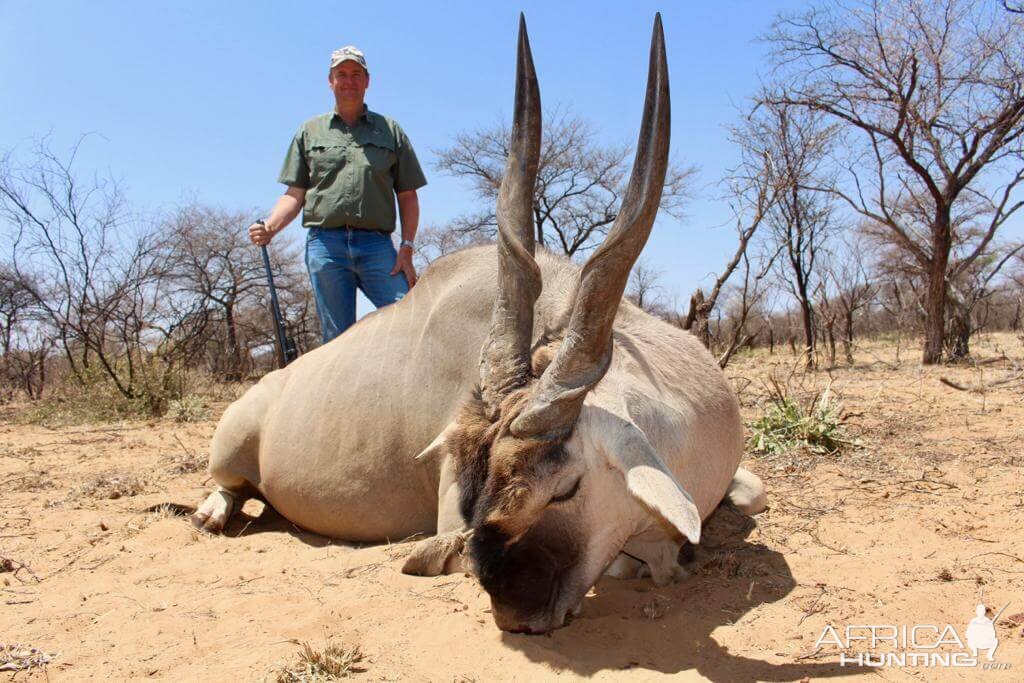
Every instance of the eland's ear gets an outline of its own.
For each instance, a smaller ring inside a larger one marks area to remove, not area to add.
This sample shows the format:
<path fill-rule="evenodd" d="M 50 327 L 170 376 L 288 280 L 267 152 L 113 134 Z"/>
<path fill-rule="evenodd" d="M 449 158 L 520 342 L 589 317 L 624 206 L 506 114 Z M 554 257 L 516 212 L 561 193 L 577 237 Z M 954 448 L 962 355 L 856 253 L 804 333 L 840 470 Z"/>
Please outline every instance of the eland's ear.
<path fill-rule="evenodd" d="M 438 434 L 430 444 L 414 457 L 414 460 L 423 461 L 439 456 L 444 455 L 447 451 L 447 441 L 457 428 L 457 422 L 451 421 L 442 432 Z"/>
<path fill-rule="evenodd" d="M 623 421 L 616 426 L 611 434 L 602 435 L 607 457 L 612 465 L 621 471 L 626 481 L 628 491 L 645 505 L 655 511 L 675 528 L 693 544 L 700 543 L 701 517 L 692 497 L 678 482 L 659 457 L 642 431 L 630 422 Z"/>

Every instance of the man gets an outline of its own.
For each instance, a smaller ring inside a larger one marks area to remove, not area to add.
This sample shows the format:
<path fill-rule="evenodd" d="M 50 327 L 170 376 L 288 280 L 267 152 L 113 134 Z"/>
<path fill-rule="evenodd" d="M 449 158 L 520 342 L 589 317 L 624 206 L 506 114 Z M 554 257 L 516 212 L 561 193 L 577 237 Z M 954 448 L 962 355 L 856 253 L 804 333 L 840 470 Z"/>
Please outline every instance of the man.
<path fill-rule="evenodd" d="M 356 322 L 356 287 L 378 308 L 399 301 L 417 281 L 412 257 L 419 216 L 417 189 L 427 183 L 409 140 L 397 123 L 366 108 L 364 96 L 370 82 L 364 53 L 352 45 L 332 52 L 328 83 L 335 98 L 335 110 L 303 122 L 291 143 L 278 181 L 289 187 L 265 221 L 249 227 L 250 240 L 257 245 L 266 245 L 303 210 L 303 225 L 309 229 L 306 241 L 306 262 L 310 275 L 325 344 Z M 401 223 L 402 242 L 396 254 L 390 235 L 395 229 L 395 196 Z"/>

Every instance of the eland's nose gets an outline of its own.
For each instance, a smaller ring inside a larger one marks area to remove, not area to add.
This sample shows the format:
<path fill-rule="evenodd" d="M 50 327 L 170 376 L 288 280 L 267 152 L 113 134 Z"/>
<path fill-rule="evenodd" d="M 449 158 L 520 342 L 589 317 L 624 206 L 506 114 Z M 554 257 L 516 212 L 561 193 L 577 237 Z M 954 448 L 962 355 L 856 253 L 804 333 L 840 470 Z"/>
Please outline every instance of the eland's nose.
<path fill-rule="evenodd" d="M 534 635 L 545 634 L 566 624 L 563 620 L 553 622 L 547 619 L 539 619 L 531 621 L 524 621 L 521 617 L 517 617 L 513 615 L 504 615 L 499 612 L 495 611 L 491 613 L 498 628 L 506 632 L 529 635 Z"/>

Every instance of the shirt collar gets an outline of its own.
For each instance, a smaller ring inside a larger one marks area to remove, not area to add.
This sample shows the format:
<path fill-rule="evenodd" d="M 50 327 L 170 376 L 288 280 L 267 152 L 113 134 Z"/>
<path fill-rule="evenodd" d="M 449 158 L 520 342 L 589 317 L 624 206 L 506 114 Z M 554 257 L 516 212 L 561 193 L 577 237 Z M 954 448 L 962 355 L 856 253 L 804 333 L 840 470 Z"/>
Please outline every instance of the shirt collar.
<path fill-rule="evenodd" d="M 364 102 L 362 114 L 360 114 L 359 121 L 361 122 L 370 123 L 369 112 L 367 105 Z M 332 115 L 332 120 L 336 120 L 344 124 L 345 122 L 335 108 L 331 113 Z"/>

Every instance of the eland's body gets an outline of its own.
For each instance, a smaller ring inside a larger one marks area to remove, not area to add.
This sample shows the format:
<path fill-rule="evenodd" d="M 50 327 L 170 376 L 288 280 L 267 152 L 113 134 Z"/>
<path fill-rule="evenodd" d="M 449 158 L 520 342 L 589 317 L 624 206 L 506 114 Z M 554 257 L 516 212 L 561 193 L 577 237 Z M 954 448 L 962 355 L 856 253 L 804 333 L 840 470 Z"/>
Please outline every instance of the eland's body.
<path fill-rule="evenodd" d="M 479 351 L 488 331 L 497 285 L 497 259 L 494 247 L 477 247 L 438 259 L 404 299 L 371 315 L 332 342 L 299 358 L 285 369 L 271 373 L 228 408 L 212 442 L 210 470 L 216 482 L 230 488 L 250 483 L 280 513 L 303 528 L 336 538 L 355 541 L 396 541 L 418 533 L 438 532 L 438 509 L 444 457 L 413 459 L 455 419 L 460 406 L 479 382 Z M 612 364 L 606 379 L 588 399 L 616 402 L 639 419 L 649 439 L 683 487 L 692 494 L 703 518 L 723 499 L 742 456 L 742 429 L 734 394 L 711 356 L 695 338 L 624 301 L 617 313 Z M 542 253 L 537 255 L 545 286 L 535 308 L 534 331 L 563 332 L 572 308 L 580 268 L 562 258 Z"/>
<path fill-rule="evenodd" d="M 196 524 L 219 531 L 244 495 L 259 494 L 292 522 L 322 534 L 353 541 L 399 540 L 420 532 L 437 534 L 416 544 L 402 569 L 408 573 L 432 575 L 466 568 L 467 558 L 491 598 L 494 620 L 503 629 L 533 633 L 563 626 L 601 574 L 634 575 L 643 568 L 661 585 L 683 573 L 676 560 L 682 542 L 699 542 L 702 521 L 726 497 L 747 513 L 764 508 L 764 491 L 757 477 L 738 468 L 744 442 L 737 404 L 726 378 L 706 350 L 692 336 L 621 301 L 627 278 L 651 231 L 666 176 L 670 127 L 667 59 L 659 16 L 652 37 L 647 95 L 634 169 L 613 227 L 582 268 L 535 250 L 531 208 L 540 154 L 540 96 L 523 20 L 520 26 L 514 124 L 497 204 L 498 244 L 455 253 L 436 262 L 405 299 L 366 318 L 333 341 L 265 378 L 226 411 L 212 443 L 210 470 L 219 487 L 194 514 Z"/>

